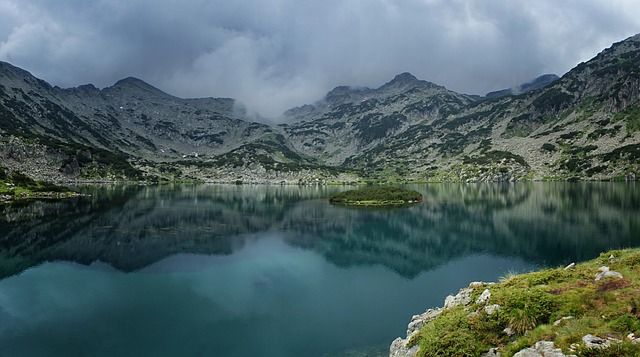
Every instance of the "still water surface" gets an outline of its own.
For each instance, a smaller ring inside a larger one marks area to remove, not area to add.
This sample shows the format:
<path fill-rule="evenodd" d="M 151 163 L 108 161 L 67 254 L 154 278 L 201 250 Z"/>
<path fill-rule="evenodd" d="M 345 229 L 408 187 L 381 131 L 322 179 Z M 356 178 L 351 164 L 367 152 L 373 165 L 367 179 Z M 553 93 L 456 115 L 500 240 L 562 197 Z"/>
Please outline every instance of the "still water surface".
<path fill-rule="evenodd" d="M 391 340 L 404 334 L 411 315 L 442 304 L 444 297 L 473 281 L 494 281 L 505 274 L 589 259 L 610 248 L 640 246 L 640 185 L 621 183 L 524 183 L 520 184 L 442 184 L 409 186 L 423 193 L 425 202 L 417 206 L 399 209 L 353 209 L 330 205 L 324 198 L 346 187 L 301 187 L 194 185 L 81 187 L 92 196 L 61 202 L 36 202 L 0 207 L 0 356 L 142 356 L 335 356 L 386 355 Z"/>

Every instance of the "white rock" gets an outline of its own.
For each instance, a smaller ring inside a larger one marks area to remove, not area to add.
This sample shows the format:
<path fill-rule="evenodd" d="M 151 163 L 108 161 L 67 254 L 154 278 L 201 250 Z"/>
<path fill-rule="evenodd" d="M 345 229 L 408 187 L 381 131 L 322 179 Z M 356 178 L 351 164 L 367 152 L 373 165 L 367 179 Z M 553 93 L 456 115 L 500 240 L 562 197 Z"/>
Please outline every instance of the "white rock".
<path fill-rule="evenodd" d="M 407 336 L 417 331 L 425 324 L 430 321 L 434 319 L 442 313 L 443 309 L 439 308 L 435 309 L 428 309 L 425 313 L 418 315 L 414 315 L 411 321 L 407 327 L 407 333 L 406 331 Z"/>
<path fill-rule="evenodd" d="M 485 312 L 489 315 L 491 315 L 497 312 L 501 311 L 501 309 L 500 305 L 495 304 L 493 305 L 489 305 L 484 307 Z"/>
<path fill-rule="evenodd" d="M 571 316 L 565 316 L 558 320 L 554 321 L 553 326 L 557 326 L 561 324 L 564 321 L 569 319 L 573 319 L 575 317 Z"/>
<path fill-rule="evenodd" d="M 605 266 L 603 266 L 599 268 L 599 273 L 596 273 L 595 278 L 596 281 L 600 280 L 603 278 L 623 278 L 622 274 L 618 272 L 612 271 L 611 271 L 609 267 Z"/>
<path fill-rule="evenodd" d="M 533 347 L 527 348 L 520 351 L 515 354 L 514 357 L 567 357 L 560 348 L 555 348 L 553 341 L 537 341 Z M 574 357 L 576 355 L 568 355 Z"/>
<path fill-rule="evenodd" d="M 576 262 L 573 262 L 571 263 L 564 268 L 564 270 L 572 270 L 574 269 L 576 264 L 574 263 Z"/>
<path fill-rule="evenodd" d="M 445 298 L 444 307 L 446 309 L 461 305 L 468 305 L 472 300 L 471 296 L 472 288 L 463 288 L 454 296 L 450 295 Z"/>
<path fill-rule="evenodd" d="M 405 340 L 399 337 L 395 339 L 392 343 L 390 348 L 390 352 L 389 357 L 415 357 L 419 350 L 419 345 L 417 344 L 408 348 L 407 343 L 409 341 L 411 336 L 408 336 Z"/>
<path fill-rule="evenodd" d="M 476 304 L 486 304 L 489 300 L 491 296 L 491 294 L 489 290 L 487 289 L 485 289 L 480 296 L 476 301 Z"/>
<path fill-rule="evenodd" d="M 521 350 L 515 354 L 514 353 L 514 357 L 543 357 L 543 355 L 533 348 L 531 347 Z"/>
<path fill-rule="evenodd" d="M 627 337 L 633 344 L 637 344 L 640 343 L 640 338 L 635 336 L 635 334 L 634 333 L 630 333 Z"/>
<path fill-rule="evenodd" d="M 492 348 L 487 352 L 481 355 L 481 357 L 499 357 L 501 356 L 500 352 L 497 351 L 497 348 Z"/>
<path fill-rule="evenodd" d="M 593 348 L 606 348 L 610 346 L 611 345 L 611 341 L 603 339 L 599 337 L 589 334 L 586 335 L 582 337 L 582 339 L 586 347 Z"/>
<path fill-rule="evenodd" d="M 515 335 L 515 331 L 513 331 L 513 329 L 509 327 L 506 327 L 503 331 L 506 335 L 510 337 L 514 335 Z"/>

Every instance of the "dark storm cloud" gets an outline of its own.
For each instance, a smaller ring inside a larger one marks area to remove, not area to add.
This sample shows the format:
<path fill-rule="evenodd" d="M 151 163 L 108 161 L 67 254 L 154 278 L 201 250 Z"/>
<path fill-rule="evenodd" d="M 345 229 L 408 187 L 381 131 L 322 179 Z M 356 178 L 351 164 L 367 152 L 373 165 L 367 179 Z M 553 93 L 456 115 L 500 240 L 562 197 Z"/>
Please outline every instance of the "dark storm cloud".
<path fill-rule="evenodd" d="M 348 84 L 376 87 L 405 71 L 460 92 L 480 94 L 526 81 L 544 73 L 562 74 L 580 62 L 589 59 L 611 43 L 640 32 L 640 6 L 633 0 L 592 1 L 432 0 L 246 0 L 239 1 L 175 0 L 0 0 L 0 59 L 13 63 L 56 85 L 67 87 L 91 82 L 101 88 L 127 76 L 138 77 L 174 95 L 185 97 L 219 96 L 236 98 L 265 115 L 275 116 L 289 107 L 315 101 L 336 85 Z"/>

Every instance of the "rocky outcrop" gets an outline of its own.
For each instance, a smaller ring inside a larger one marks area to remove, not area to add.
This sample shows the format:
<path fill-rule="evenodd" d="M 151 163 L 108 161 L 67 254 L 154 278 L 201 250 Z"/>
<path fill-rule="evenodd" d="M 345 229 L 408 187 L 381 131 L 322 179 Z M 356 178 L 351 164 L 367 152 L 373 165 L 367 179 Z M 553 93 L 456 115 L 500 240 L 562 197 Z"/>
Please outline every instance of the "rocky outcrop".
<path fill-rule="evenodd" d="M 450 295 L 445 298 L 444 304 L 444 308 L 440 308 L 430 309 L 419 315 L 414 315 L 411 320 L 407 329 L 405 338 L 399 337 L 392 342 L 389 357 L 412 357 L 416 356 L 419 350 L 419 346 L 416 342 L 415 338 L 419 332 L 420 328 L 429 322 L 435 319 L 444 311 L 461 305 L 465 306 L 472 302 L 471 294 L 476 287 L 484 285 L 484 283 L 477 282 L 473 282 L 466 288 L 461 289 L 456 295 Z M 483 292 L 482 299 L 488 300 L 487 294 Z"/>
<path fill-rule="evenodd" d="M 390 356 L 415 356 L 420 353 L 420 345 L 433 350 L 423 351 L 425 355 L 433 355 L 432 351 L 454 355 L 463 354 L 495 357 L 507 352 L 517 357 L 574 357 L 588 352 L 598 354 L 597 349 L 610 349 L 613 354 L 637 355 L 640 338 L 636 337 L 634 326 L 612 327 L 623 318 L 636 321 L 637 317 L 629 305 L 635 306 L 634 297 L 637 293 L 633 281 L 638 279 L 637 261 L 639 254 L 637 248 L 624 251 L 612 251 L 608 259 L 604 253 L 597 258 L 579 265 L 572 264 L 563 269 L 549 269 L 507 279 L 499 284 L 491 286 L 484 283 L 475 283 L 446 298 L 444 307 L 430 310 L 425 314 L 414 316 L 408 328 L 406 338 L 397 338 L 390 347 Z M 600 304 L 616 300 L 616 304 L 585 309 L 579 316 L 569 316 L 565 307 L 590 298 Z M 587 334 L 582 337 L 580 342 L 566 343 L 575 339 L 574 332 L 580 329 L 598 331 L 599 335 Z M 521 348 L 523 340 L 531 343 L 530 337 L 539 335 L 542 330 L 546 340 L 537 341 L 531 347 Z M 624 272 L 625 276 L 602 265 L 603 261 Z M 597 270 L 596 278 L 590 281 L 582 278 Z M 534 316 L 531 311 L 542 311 L 546 316 L 539 318 Z M 465 307 L 447 312 L 461 305 Z M 523 322 L 530 324 L 521 329 Z M 492 344 L 500 346 L 489 349 Z M 555 321 L 549 319 L 556 316 Z"/>
<path fill-rule="evenodd" d="M 516 353 L 513 357 L 578 357 L 575 355 L 565 355 L 562 350 L 554 347 L 554 342 L 550 341 L 537 341 L 535 345 L 529 348 L 524 349 Z"/>
<path fill-rule="evenodd" d="M 427 310 L 425 313 L 413 316 L 408 326 L 405 339 L 399 337 L 392 342 L 390 349 L 390 357 L 412 357 L 416 356 L 419 350 L 419 346 L 413 339 L 419 332 L 420 328 L 440 315 L 445 310 L 441 308 Z"/>

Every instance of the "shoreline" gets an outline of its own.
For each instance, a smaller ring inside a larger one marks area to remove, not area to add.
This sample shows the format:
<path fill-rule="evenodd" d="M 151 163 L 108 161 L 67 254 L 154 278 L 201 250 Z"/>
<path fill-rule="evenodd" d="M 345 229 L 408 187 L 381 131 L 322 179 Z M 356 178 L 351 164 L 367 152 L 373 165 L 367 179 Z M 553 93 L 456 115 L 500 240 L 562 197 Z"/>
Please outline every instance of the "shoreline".
<path fill-rule="evenodd" d="M 576 264 L 572 263 L 565 267 L 543 269 L 527 273 L 505 276 L 498 282 L 474 282 L 454 295 L 447 296 L 442 307 L 431 308 L 418 315 L 414 315 L 407 327 L 406 336 L 397 338 L 390 344 L 389 357 L 402 357 L 452 355 L 478 355 L 487 357 L 506 356 L 572 356 L 590 353 L 606 348 L 614 348 L 623 355 L 640 355 L 640 311 L 634 307 L 637 303 L 635 299 L 640 293 L 640 247 L 605 252 L 595 259 Z"/>

